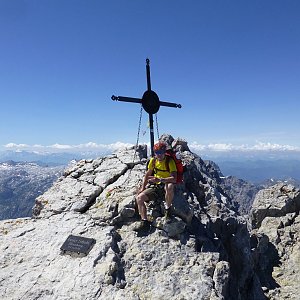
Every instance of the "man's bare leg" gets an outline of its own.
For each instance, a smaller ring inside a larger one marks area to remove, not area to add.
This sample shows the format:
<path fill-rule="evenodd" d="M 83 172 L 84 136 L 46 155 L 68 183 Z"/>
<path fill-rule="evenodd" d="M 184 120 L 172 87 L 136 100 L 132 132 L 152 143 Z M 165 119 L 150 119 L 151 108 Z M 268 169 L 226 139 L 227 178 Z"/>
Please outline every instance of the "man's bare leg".
<path fill-rule="evenodd" d="M 142 220 L 147 220 L 147 209 L 145 203 L 146 201 L 147 203 L 149 199 L 148 199 L 147 195 L 145 195 L 142 191 L 137 197 L 137 202 L 139 214 Z"/>
<path fill-rule="evenodd" d="M 174 196 L 174 184 L 172 183 L 167 183 L 165 186 L 165 197 L 166 205 L 166 209 L 170 208 L 172 204 Z"/>

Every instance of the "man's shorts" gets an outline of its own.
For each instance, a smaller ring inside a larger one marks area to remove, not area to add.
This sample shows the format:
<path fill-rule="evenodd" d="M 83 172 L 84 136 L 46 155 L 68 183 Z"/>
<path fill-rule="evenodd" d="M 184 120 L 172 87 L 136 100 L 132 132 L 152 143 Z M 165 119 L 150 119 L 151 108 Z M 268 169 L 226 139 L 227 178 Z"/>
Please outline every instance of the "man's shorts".
<path fill-rule="evenodd" d="M 164 185 L 162 184 L 153 184 L 151 185 L 145 189 L 143 193 L 148 197 L 149 201 L 162 201 L 164 200 L 165 192 Z"/>

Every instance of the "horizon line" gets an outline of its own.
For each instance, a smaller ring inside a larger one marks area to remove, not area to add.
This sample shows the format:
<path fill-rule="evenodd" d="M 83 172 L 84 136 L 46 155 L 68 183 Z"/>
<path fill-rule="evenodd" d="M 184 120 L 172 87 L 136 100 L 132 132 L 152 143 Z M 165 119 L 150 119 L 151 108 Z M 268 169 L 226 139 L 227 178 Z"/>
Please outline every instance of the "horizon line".
<path fill-rule="evenodd" d="M 117 141 L 118 142 L 107 144 L 98 144 L 94 142 L 89 142 L 82 144 L 73 145 L 56 143 L 51 145 L 44 145 L 36 144 L 32 145 L 26 144 L 9 143 L 2 146 L 5 150 L 19 151 L 48 152 L 75 152 L 88 151 L 92 152 L 103 151 L 114 151 L 132 147 L 136 144 Z M 217 143 L 201 144 L 197 142 L 193 142 L 187 145 L 189 148 L 195 152 L 264 152 L 300 152 L 300 147 L 275 143 L 265 142 L 256 141 L 256 143 L 251 145 L 245 144 L 236 145 L 229 143 Z M 147 145 L 149 148 L 149 143 L 145 143 L 142 145 Z"/>

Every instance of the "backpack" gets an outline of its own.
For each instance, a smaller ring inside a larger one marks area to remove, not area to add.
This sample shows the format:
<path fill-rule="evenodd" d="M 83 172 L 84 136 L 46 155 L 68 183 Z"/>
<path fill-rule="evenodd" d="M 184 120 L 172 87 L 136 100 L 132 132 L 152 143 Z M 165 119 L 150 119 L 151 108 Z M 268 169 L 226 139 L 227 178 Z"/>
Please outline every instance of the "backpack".
<path fill-rule="evenodd" d="M 182 161 L 178 152 L 175 152 L 171 149 L 167 150 L 166 150 L 165 156 L 166 154 L 166 171 L 170 172 L 169 163 L 170 159 L 173 159 L 175 163 L 177 171 L 177 177 L 176 184 L 184 182 L 183 181 L 183 177 L 184 167 L 182 163 Z M 155 167 L 155 163 L 156 159 L 154 156 L 153 162 L 153 166 L 154 174 L 156 169 Z"/>

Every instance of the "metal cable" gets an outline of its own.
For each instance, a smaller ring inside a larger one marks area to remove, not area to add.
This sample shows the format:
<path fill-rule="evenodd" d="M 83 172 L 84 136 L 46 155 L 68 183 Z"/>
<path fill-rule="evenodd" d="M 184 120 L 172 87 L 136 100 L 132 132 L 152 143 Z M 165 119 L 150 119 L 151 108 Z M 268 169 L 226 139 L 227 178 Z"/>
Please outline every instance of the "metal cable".
<path fill-rule="evenodd" d="M 159 140 L 159 136 L 160 138 L 159 133 L 158 125 L 157 112 L 155 115 L 156 122 L 157 136 L 158 141 Z"/>

